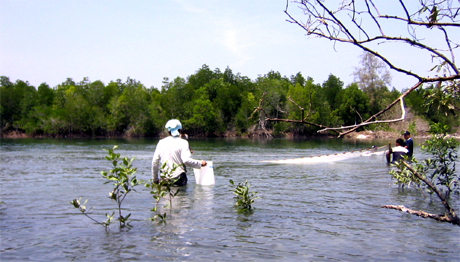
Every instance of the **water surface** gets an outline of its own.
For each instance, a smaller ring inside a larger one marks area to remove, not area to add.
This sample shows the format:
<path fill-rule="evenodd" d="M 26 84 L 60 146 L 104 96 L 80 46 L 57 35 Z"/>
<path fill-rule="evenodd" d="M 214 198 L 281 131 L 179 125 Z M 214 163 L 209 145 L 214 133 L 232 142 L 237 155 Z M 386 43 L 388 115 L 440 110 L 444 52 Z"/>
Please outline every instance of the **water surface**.
<path fill-rule="evenodd" d="M 68 202 L 75 198 L 88 199 L 87 207 L 93 207 L 92 213 L 98 220 L 105 220 L 104 214 L 115 210 L 115 204 L 108 199 L 111 184 L 106 184 L 99 171 L 110 169 L 110 163 L 104 159 L 104 150 L 118 144 L 121 156 L 135 157 L 134 166 L 138 168 L 137 176 L 141 179 L 150 179 L 151 159 L 158 139 L 111 140 L 107 139 L 79 140 L 24 139 L 17 140 L 1 139 L 1 183 L 0 200 L 6 203 L 0 206 L 0 261 L 67 261 L 71 260 L 112 261 L 132 260 L 143 261 L 163 260 L 182 261 L 261 261 L 269 259 L 299 261 L 458 261 L 460 257 L 460 227 L 382 208 L 385 204 L 404 205 L 409 208 L 442 214 L 441 204 L 436 200 L 425 197 L 415 189 L 403 190 L 394 185 L 382 156 L 358 157 L 341 161 L 303 165 L 282 165 L 259 162 L 265 160 L 293 158 L 324 154 L 332 154 L 384 145 L 386 141 L 306 140 L 274 139 L 270 140 L 224 139 L 189 140 L 196 159 L 213 160 L 216 184 L 212 186 L 195 186 L 193 172 L 189 172 L 189 183 L 174 201 L 172 211 L 168 211 L 167 224 L 160 224 L 149 220 L 154 201 L 146 188 L 139 186 L 136 193 L 128 195 L 124 203 L 124 212 L 132 214 L 132 228 L 120 230 L 115 223 L 107 230 L 78 213 Z M 258 192 L 254 214 L 247 215 L 235 213 L 229 179 L 239 182 L 247 180 L 251 183 L 251 189 Z M 453 205 L 460 211 L 460 205 L 457 199 Z M 422 155 L 416 146 L 415 155 Z"/>

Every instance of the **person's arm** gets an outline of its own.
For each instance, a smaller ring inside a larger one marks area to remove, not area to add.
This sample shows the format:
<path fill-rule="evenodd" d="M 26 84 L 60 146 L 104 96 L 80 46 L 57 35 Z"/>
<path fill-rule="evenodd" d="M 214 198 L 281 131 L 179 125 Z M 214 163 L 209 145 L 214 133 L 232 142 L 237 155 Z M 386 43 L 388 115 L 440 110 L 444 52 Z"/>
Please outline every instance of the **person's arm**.
<path fill-rule="evenodd" d="M 152 160 L 152 168 L 151 166 L 152 174 L 152 178 L 154 183 L 158 183 L 159 181 L 159 165 L 161 148 L 160 147 L 160 143 L 158 143 Z"/>
<path fill-rule="evenodd" d="M 407 149 L 409 149 L 410 145 L 411 147 L 412 142 L 413 141 L 409 138 L 406 142 L 404 147 Z"/>
<path fill-rule="evenodd" d="M 186 142 L 182 148 L 181 154 L 181 158 L 184 164 L 187 166 L 194 168 L 200 168 L 207 165 L 207 162 L 203 160 L 196 160 L 192 158 L 191 157 L 191 153 L 189 148 L 190 148 L 188 143 L 186 140 Z"/>

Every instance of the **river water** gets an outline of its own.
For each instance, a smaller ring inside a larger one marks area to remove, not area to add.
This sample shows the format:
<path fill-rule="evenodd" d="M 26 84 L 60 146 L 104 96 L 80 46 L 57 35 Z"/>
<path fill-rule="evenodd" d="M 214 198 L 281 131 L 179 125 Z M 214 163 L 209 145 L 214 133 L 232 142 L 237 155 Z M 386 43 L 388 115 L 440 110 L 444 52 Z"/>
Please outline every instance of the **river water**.
<path fill-rule="evenodd" d="M 0 205 L 0 261 L 122 261 L 126 260 L 145 261 L 167 260 L 172 261 L 261 261 L 265 260 L 298 261 L 460 261 L 460 227 L 414 216 L 396 210 L 382 209 L 382 205 L 392 204 L 435 213 L 443 213 L 438 199 L 426 197 L 415 189 L 401 189 L 394 185 L 381 155 L 358 157 L 337 161 L 331 155 L 329 163 L 291 164 L 272 164 L 259 161 L 338 153 L 366 148 L 372 145 L 385 145 L 387 141 L 319 140 L 298 140 L 276 139 L 267 140 L 225 139 L 190 140 L 195 158 L 213 161 L 216 185 L 212 186 L 196 186 L 193 172 L 189 172 L 189 183 L 174 200 L 172 210 L 167 209 L 166 225 L 151 220 L 154 201 L 147 188 L 139 186 L 136 192 L 128 195 L 124 203 L 124 214 L 132 213 L 131 229 L 120 229 L 115 222 L 107 229 L 92 222 L 68 203 L 75 198 L 88 199 L 87 207 L 93 207 L 91 214 L 100 221 L 105 220 L 105 213 L 111 213 L 117 206 L 107 198 L 112 185 L 106 184 L 99 172 L 111 168 L 103 150 L 118 144 L 118 151 L 122 156 L 135 157 L 133 164 L 138 168 L 137 177 L 144 180 L 150 179 L 151 159 L 158 139 L 111 140 L 1 139 L 0 201 L 6 203 Z M 233 207 L 234 201 L 229 179 L 239 182 L 250 181 L 252 191 L 258 192 L 254 205 L 255 211 L 251 214 L 239 214 Z M 458 198 L 454 203 L 456 210 L 460 210 Z M 422 155 L 416 145 L 415 156 Z"/>

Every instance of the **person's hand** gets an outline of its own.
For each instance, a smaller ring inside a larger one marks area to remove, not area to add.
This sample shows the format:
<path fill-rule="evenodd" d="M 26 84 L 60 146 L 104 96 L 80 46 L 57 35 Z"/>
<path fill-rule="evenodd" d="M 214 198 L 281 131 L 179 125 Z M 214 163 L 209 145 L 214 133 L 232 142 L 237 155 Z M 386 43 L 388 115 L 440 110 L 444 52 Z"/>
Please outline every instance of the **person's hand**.
<path fill-rule="evenodd" d="M 201 166 L 203 167 L 207 165 L 207 162 L 204 160 L 201 161 Z"/>

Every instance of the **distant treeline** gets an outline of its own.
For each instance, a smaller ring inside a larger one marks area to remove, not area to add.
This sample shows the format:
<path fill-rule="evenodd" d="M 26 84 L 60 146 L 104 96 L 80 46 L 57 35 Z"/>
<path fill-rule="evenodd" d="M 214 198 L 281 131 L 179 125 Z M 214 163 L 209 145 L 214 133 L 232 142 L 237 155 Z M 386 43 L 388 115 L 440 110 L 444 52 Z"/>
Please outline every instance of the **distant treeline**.
<path fill-rule="evenodd" d="M 86 78 L 77 83 L 70 78 L 53 88 L 42 82 L 37 88 L 19 79 L 13 83 L 7 76 L 1 76 L 0 96 L 1 130 L 2 134 L 14 131 L 23 132 L 32 136 L 53 136 L 57 137 L 72 136 L 157 136 L 163 131 L 166 121 L 173 118 L 179 119 L 190 135 L 219 136 L 229 132 L 238 136 L 246 135 L 262 127 L 280 135 L 289 132 L 306 135 L 316 133 L 318 128 L 308 125 L 299 125 L 281 122 L 268 122 L 260 121 L 262 112 L 271 117 L 290 119 L 301 119 L 301 106 L 309 122 L 330 126 L 348 125 L 357 123 L 382 109 L 400 95 L 399 90 L 383 87 L 374 88 L 366 93 L 353 83 L 344 88 L 344 83 L 332 74 L 323 84 L 316 84 L 311 77 L 304 78 L 301 73 L 287 77 L 272 71 L 253 80 L 239 74 L 235 74 L 228 68 L 223 72 L 218 69 L 212 70 L 205 64 L 186 79 L 178 77 L 171 81 L 165 79 L 161 90 L 146 87 L 140 82 L 130 78 L 124 82 L 118 80 L 105 84 L 100 81 L 91 82 Z M 405 100 L 406 106 L 410 107 L 418 114 L 431 121 L 447 121 L 436 110 L 423 106 L 423 89 L 410 94 Z M 263 111 L 254 109 L 261 106 Z"/>

